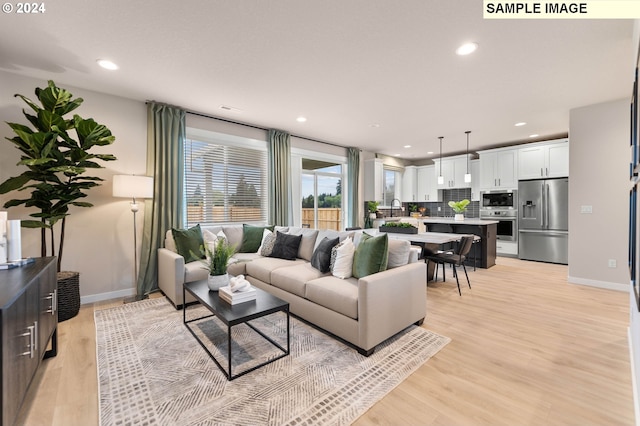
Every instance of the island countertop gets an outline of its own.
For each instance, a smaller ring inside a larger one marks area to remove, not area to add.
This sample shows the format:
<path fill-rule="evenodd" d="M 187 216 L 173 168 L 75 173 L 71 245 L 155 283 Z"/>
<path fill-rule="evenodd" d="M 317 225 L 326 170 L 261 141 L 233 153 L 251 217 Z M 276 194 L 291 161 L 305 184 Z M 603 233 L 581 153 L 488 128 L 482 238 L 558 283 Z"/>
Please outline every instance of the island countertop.
<path fill-rule="evenodd" d="M 463 220 L 455 220 L 454 218 L 440 217 L 421 217 L 417 219 L 417 220 L 427 224 L 432 223 L 446 224 L 457 225 L 469 225 L 480 226 L 487 225 L 496 224 L 500 221 L 494 220 L 490 220 L 475 218 L 466 218 Z"/>

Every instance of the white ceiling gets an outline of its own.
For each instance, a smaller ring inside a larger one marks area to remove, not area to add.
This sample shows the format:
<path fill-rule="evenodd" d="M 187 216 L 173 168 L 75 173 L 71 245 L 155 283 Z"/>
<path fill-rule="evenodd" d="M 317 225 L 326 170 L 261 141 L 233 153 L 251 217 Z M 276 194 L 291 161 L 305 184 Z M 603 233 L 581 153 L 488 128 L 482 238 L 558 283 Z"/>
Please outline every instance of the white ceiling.
<path fill-rule="evenodd" d="M 438 154 L 438 136 L 444 136 L 443 153 L 458 153 L 466 150 L 465 130 L 471 130 L 471 150 L 529 140 L 529 134 L 539 134 L 538 139 L 548 139 L 569 132 L 569 109 L 630 96 L 632 84 L 632 20 L 483 20 L 481 0 L 407 0 L 400 2 L 376 0 L 211 0 L 207 1 L 129 0 L 59 0 L 45 3 L 46 13 L 38 15 L 1 14 L 0 19 L 0 69 L 142 101 L 151 100 L 177 105 L 186 109 L 268 128 L 279 128 L 301 136 L 414 160 Z M 476 53 L 462 58 L 454 54 L 455 49 L 466 40 L 480 43 Z M 120 66 L 119 71 L 106 71 L 96 66 L 97 58 L 109 58 Z M 221 111 L 221 104 L 237 108 L 240 112 Z M 304 124 L 295 121 L 301 114 L 309 119 Z M 526 126 L 514 127 L 518 121 L 528 122 Z"/>

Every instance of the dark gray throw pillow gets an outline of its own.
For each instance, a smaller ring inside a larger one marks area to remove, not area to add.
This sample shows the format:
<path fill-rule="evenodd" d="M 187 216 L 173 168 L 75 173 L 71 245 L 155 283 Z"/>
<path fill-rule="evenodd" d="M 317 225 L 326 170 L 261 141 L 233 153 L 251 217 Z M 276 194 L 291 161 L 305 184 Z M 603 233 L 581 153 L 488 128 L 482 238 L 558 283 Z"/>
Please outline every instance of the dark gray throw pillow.
<path fill-rule="evenodd" d="M 339 236 L 333 239 L 329 239 L 325 236 L 314 252 L 311 259 L 311 265 L 316 269 L 324 273 L 329 272 L 330 268 L 331 254 L 332 248 L 337 245 L 339 241 Z"/>
<path fill-rule="evenodd" d="M 288 260 L 295 260 L 297 256 L 299 247 L 302 239 L 302 235 L 292 235 L 286 234 L 276 231 L 276 240 L 272 251 L 270 257 L 280 258 Z"/>

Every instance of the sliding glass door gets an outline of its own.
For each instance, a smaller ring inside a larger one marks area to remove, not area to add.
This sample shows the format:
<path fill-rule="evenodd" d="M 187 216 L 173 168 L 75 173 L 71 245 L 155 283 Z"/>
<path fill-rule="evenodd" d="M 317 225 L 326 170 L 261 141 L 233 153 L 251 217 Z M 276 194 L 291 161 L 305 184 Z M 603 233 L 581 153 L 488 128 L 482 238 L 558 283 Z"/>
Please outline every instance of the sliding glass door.
<path fill-rule="evenodd" d="M 340 230 L 343 228 L 342 197 L 342 165 L 307 159 L 303 159 L 302 186 L 302 198 L 301 202 L 302 212 L 302 226 L 311 228 Z"/>

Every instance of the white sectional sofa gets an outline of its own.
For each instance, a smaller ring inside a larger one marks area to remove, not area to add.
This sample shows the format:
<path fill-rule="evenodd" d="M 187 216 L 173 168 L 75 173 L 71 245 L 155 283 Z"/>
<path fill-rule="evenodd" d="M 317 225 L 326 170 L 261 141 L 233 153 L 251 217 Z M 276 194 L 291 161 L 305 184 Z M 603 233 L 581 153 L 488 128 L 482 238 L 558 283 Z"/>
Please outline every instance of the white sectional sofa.
<path fill-rule="evenodd" d="M 288 302 L 291 313 L 342 339 L 356 347 L 360 353 L 368 356 L 374 351 L 375 346 L 412 324 L 422 324 L 426 315 L 426 264 L 418 261 L 417 251 L 410 248 L 408 241 L 389 239 L 389 269 L 359 278 L 340 279 L 329 273 L 323 273 L 313 267 L 310 262 L 314 250 L 324 237 L 330 238 L 352 236 L 357 246 L 363 231 L 347 232 L 291 227 L 275 227 L 279 231 L 302 236 L 297 258 L 292 260 L 261 256 L 256 253 L 235 253 L 234 258 L 238 261 L 229 266 L 229 273 L 235 275 L 244 274 L 251 284 Z M 183 257 L 177 254 L 171 231 L 169 229 L 165 242 L 165 247 L 158 250 L 158 283 L 160 289 L 178 309 L 186 302 L 182 300 L 182 283 L 206 279 L 207 272 L 199 261 L 185 263 Z M 243 225 L 230 225 L 220 227 L 204 228 L 216 234 L 222 230 L 231 244 L 239 247 L 242 241 Z M 186 304 L 195 301 L 187 297 Z"/>

